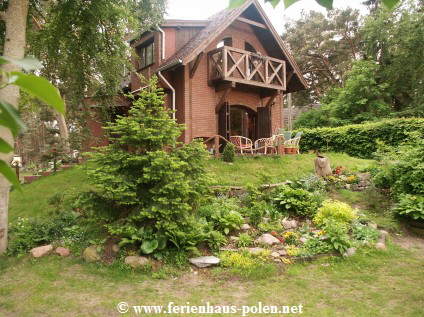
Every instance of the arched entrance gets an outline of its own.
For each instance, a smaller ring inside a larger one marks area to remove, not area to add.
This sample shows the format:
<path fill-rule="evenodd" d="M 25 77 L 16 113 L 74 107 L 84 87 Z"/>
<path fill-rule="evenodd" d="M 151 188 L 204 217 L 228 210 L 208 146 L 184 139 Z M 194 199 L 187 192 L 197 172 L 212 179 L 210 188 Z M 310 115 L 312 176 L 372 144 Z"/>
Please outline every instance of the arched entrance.
<path fill-rule="evenodd" d="M 256 125 L 257 115 L 255 111 L 247 107 L 240 105 L 230 105 L 230 135 L 237 135 L 246 137 L 252 140 L 256 140 Z"/>
<path fill-rule="evenodd" d="M 259 107 L 255 110 L 239 104 L 230 105 L 229 103 L 225 103 L 221 108 L 218 115 L 218 134 L 222 136 L 228 140 L 230 136 L 240 135 L 248 138 L 253 141 L 259 138 L 269 137 L 271 134 L 271 113 L 269 107 Z"/>

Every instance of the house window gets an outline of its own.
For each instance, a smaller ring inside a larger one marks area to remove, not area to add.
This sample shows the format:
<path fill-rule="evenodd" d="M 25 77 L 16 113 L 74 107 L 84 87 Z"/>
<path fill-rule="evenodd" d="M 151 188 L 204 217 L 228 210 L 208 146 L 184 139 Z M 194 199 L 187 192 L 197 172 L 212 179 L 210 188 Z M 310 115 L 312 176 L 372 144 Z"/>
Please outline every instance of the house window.
<path fill-rule="evenodd" d="M 225 46 L 232 46 L 232 38 L 230 37 L 226 37 L 228 38 L 225 38 L 217 44 L 217 48 L 219 48 Z"/>
<path fill-rule="evenodd" d="M 140 58 L 139 63 L 139 68 L 143 68 L 150 65 L 154 63 L 154 43 L 155 42 L 151 41 L 146 44 L 143 44 L 138 50 L 138 54 Z"/>

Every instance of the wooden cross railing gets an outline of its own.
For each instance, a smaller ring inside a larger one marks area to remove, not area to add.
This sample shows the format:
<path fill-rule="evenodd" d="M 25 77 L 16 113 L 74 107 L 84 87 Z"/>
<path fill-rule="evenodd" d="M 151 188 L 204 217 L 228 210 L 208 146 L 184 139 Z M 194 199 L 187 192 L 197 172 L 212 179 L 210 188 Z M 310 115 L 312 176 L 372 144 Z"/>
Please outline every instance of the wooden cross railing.
<path fill-rule="evenodd" d="M 213 82 L 220 81 L 229 81 L 268 88 L 286 90 L 286 66 L 285 61 L 266 56 L 227 46 L 223 46 L 208 53 L 209 55 L 208 61 L 209 65 L 209 80 Z"/>

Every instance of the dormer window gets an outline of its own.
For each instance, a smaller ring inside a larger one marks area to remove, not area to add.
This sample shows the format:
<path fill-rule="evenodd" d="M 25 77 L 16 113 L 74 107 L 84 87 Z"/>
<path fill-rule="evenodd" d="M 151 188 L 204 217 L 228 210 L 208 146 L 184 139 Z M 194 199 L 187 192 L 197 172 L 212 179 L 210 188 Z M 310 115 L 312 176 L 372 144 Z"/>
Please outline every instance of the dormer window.
<path fill-rule="evenodd" d="M 139 68 L 143 68 L 148 66 L 154 63 L 154 43 L 153 38 L 152 40 L 146 43 L 142 43 L 144 44 L 137 49 L 140 60 L 139 61 Z"/>

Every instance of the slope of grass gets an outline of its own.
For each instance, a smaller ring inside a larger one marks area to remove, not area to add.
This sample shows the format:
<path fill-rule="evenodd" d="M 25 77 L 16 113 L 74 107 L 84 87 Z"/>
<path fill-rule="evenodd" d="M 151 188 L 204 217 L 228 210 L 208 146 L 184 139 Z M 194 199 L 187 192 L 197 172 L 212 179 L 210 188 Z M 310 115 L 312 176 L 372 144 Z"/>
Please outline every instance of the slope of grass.
<path fill-rule="evenodd" d="M 260 184 L 268 182 L 281 182 L 287 180 L 297 179 L 310 173 L 314 172 L 314 161 L 315 155 L 311 154 L 304 154 L 295 156 L 289 155 L 278 157 L 237 157 L 234 164 L 227 164 L 221 160 L 209 159 L 206 163 L 207 170 L 213 175 L 215 185 L 227 185 L 244 186 L 249 183 L 256 184 Z M 14 222 L 18 217 L 43 217 L 47 216 L 55 209 L 47 203 L 48 198 L 56 192 L 70 193 L 90 188 L 90 181 L 86 178 L 83 170 L 79 166 L 72 169 L 61 171 L 54 175 L 50 175 L 39 179 L 28 185 L 23 186 L 23 195 L 17 191 L 10 192 L 9 216 L 10 222 Z M 356 171 L 372 164 L 372 161 L 349 157 L 347 154 L 331 153 L 328 155 L 332 168 L 341 165 L 353 171 Z"/>
<path fill-rule="evenodd" d="M 23 186 L 23 194 L 16 190 L 15 190 L 10 193 L 9 209 L 9 218 L 10 222 L 14 222 L 19 217 L 43 217 L 47 216 L 54 211 L 53 206 L 50 206 L 47 201 L 50 196 L 57 192 L 70 193 L 79 190 L 88 189 L 90 185 L 84 178 L 84 174 L 80 167 L 73 167 L 39 179 L 30 184 Z"/>
<path fill-rule="evenodd" d="M 207 168 L 215 178 L 216 185 L 226 185 L 245 186 L 247 183 L 258 184 L 264 183 L 264 179 L 269 178 L 270 183 L 281 182 L 287 180 L 293 180 L 314 172 L 314 162 L 315 154 L 302 154 L 300 155 L 290 155 L 270 157 L 237 157 L 235 162 L 231 164 L 226 163 L 221 160 L 210 159 L 207 163 Z M 347 167 L 349 170 L 356 171 L 360 170 L 372 164 L 373 161 L 360 159 L 351 157 L 345 154 L 337 153 L 329 153 L 328 155 L 332 168 L 339 166 Z"/>

